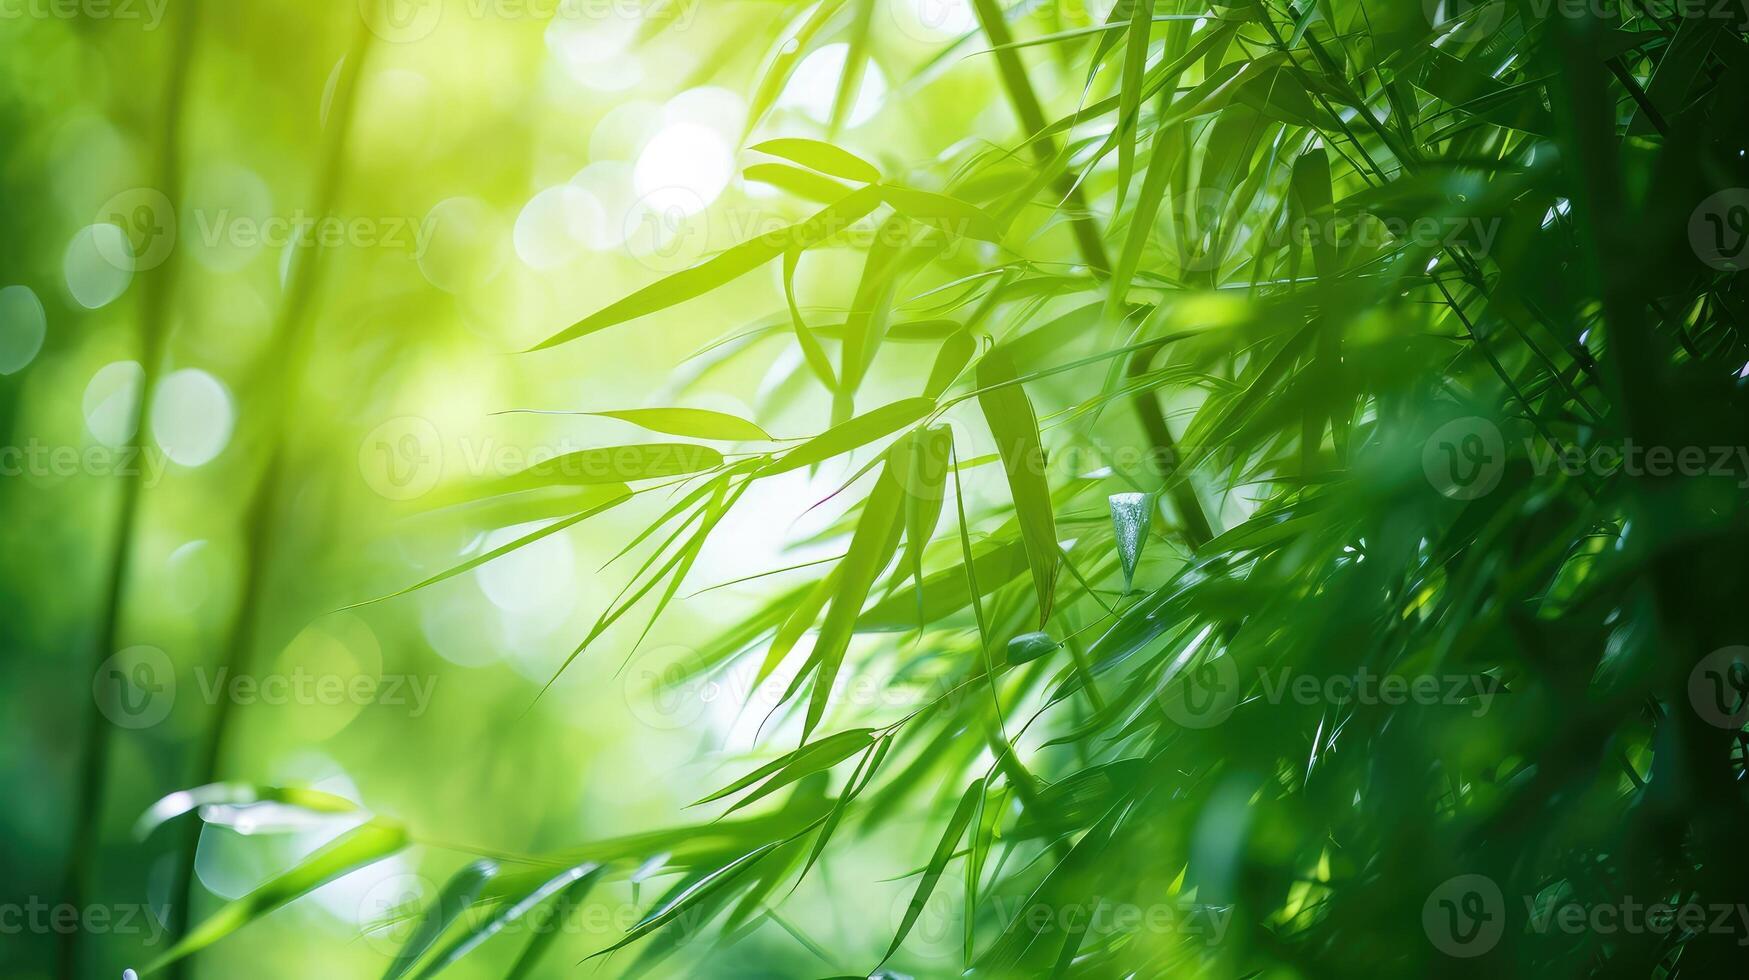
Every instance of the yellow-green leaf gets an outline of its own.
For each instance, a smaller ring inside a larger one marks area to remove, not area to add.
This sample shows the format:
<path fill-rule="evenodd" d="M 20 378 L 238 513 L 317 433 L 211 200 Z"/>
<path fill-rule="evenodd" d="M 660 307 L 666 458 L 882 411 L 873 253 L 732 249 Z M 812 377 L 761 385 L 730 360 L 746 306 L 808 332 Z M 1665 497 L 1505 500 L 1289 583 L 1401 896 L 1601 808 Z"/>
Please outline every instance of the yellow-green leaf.
<path fill-rule="evenodd" d="M 1060 557 L 1050 491 L 1046 475 L 1046 461 L 1032 405 L 1017 377 L 1010 355 L 1000 346 L 984 356 L 978 366 L 979 402 L 998 448 L 1007 477 L 1035 586 L 1041 627 L 1050 617 Z"/>
<path fill-rule="evenodd" d="M 820 173 L 864 183 L 874 183 L 881 180 L 881 173 L 873 165 L 859 157 L 830 143 L 803 138 L 781 138 L 766 141 L 753 146 L 753 150 L 791 160 Z"/>

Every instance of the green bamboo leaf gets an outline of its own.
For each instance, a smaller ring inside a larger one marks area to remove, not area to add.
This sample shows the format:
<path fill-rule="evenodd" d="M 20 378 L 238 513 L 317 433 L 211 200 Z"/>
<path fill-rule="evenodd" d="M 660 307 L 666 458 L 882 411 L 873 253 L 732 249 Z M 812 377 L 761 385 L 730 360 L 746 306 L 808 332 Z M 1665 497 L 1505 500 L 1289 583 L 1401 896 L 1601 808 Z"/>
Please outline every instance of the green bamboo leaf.
<path fill-rule="evenodd" d="M 1119 162 L 1117 176 L 1117 195 L 1115 209 L 1120 210 L 1134 169 L 1136 139 L 1128 138 L 1127 132 L 1137 125 L 1146 73 L 1146 59 L 1150 41 L 1154 0 L 1135 0 L 1131 7 L 1119 102 L 1119 126 L 1126 133 L 1118 140 Z"/>
<path fill-rule="evenodd" d="M 702 902 L 733 882 L 774 849 L 782 845 L 783 841 L 771 841 L 756 848 L 707 874 L 683 889 L 635 925 L 617 942 L 591 955 L 592 958 L 613 952 L 672 922 L 689 908 Z"/>
<path fill-rule="evenodd" d="M 553 920 L 550 928 L 533 930 L 533 934 L 504 980 L 525 980 L 538 965 L 546 950 L 563 931 L 563 920 Z M 559 916 L 563 916 L 584 898 L 595 882 L 599 880 L 599 872 L 592 870 L 575 877 L 565 884 L 552 902 Z M 528 905 L 518 913 L 519 917 L 539 904 L 539 900 L 528 903 L 518 903 L 518 907 Z M 594 867 L 593 862 L 584 862 L 580 867 Z"/>
<path fill-rule="evenodd" d="M 818 463 L 858 448 L 916 422 L 931 413 L 935 407 L 935 400 L 928 398 L 919 397 L 900 400 L 843 422 L 804 442 L 767 465 L 761 472 L 761 476 L 769 476 Z"/>
<path fill-rule="evenodd" d="M 803 138 L 781 138 L 762 142 L 751 147 L 755 151 L 785 158 L 823 174 L 864 183 L 878 183 L 882 178 L 879 170 L 863 159 L 830 143 Z"/>
<path fill-rule="evenodd" d="M 974 205 L 946 195 L 889 185 L 879 188 L 883 200 L 899 212 L 913 219 L 934 225 L 954 236 L 972 238 L 1001 244 L 1003 236 L 1002 228 L 990 214 Z"/>
<path fill-rule="evenodd" d="M 727 812 L 732 812 L 806 776 L 831 768 L 850 756 L 867 748 L 873 741 L 873 729 L 864 728 L 840 732 L 801 747 L 737 780 L 730 785 L 698 801 L 695 806 L 723 799 L 763 781 L 754 791 L 731 807 Z"/>
<path fill-rule="evenodd" d="M 1048 621 L 1051 613 L 1060 557 L 1049 485 L 1045 474 L 1046 462 L 1032 405 L 1018 379 L 1008 351 L 999 347 L 984 355 L 978 366 L 979 402 L 1002 458 L 1035 585 L 1041 626 Z"/>
<path fill-rule="evenodd" d="M 350 813 L 358 810 L 358 805 L 350 800 L 321 791 L 297 787 L 266 786 L 239 782 L 221 782 L 170 793 L 153 803 L 134 824 L 133 832 L 136 839 L 143 840 L 162 824 L 204 806 L 237 806 L 265 802 L 272 802 L 322 814 Z"/>
<path fill-rule="evenodd" d="M 593 412 L 581 412 L 576 414 L 619 419 L 652 431 L 695 438 L 731 441 L 769 441 L 772 437 L 755 423 L 727 413 L 693 408 L 652 408 Z"/>
<path fill-rule="evenodd" d="M 968 607 L 971 601 L 966 570 L 961 564 L 927 575 L 920 590 L 925 622 L 934 622 Z M 1029 569 L 1024 543 L 1017 540 L 995 545 L 974 557 L 972 570 L 982 594 L 988 594 L 1027 573 Z M 915 628 L 919 589 L 905 589 L 870 606 L 858 620 L 857 629 L 862 632 L 892 632 Z"/>
<path fill-rule="evenodd" d="M 845 5 L 846 0 L 824 0 L 799 20 L 799 26 L 775 44 L 751 100 L 742 140 L 761 122 L 782 93 L 803 57 L 810 52 L 812 39 L 822 30 Z"/>
<path fill-rule="evenodd" d="M 896 952 L 914 925 L 934 890 L 948 862 L 954 854 L 976 807 L 977 802 L 985 794 L 985 782 L 981 779 L 967 787 L 945 829 L 914 893 L 895 936 L 882 960 L 882 965 Z"/>
<path fill-rule="evenodd" d="M 799 640 L 813 625 L 820 612 L 835 592 L 841 575 L 839 569 L 835 568 L 813 585 L 800 600 L 795 602 L 773 636 L 772 643 L 756 677 L 755 687 L 770 677 Z"/>
<path fill-rule="evenodd" d="M 815 843 L 795 883 L 796 888 L 822 855 L 828 842 L 851 804 L 872 781 L 893 744 L 894 736 L 886 735 L 868 748 L 858 766 L 846 782 L 844 788 L 817 834 Z"/>
<path fill-rule="evenodd" d="M 383 980 L 396 980 L 407 973 L 418 959 L 435 944 L 437 940 L 453 921 L 470 907 L 484 886 L 498 872 L 498 864 L 489 860 L 481 860 L 469 864 L 452 876 L 432 902 L 424 911 L 418 924 L 383 975 Z"/>
<path fill-rule="evenodd" d="M 922 621 L 922 555 L 936 528 L 944 505 L 946 477 L 953 444 L 952 430 L 943 424 L 910 435 L 905 441 L 910 450 L 901 457 L 895 454 L 896 476 L 905 494 L 905 551 L 899 564 L 900 574 L 909 567 L 918 597 L 919 630 L 925 625 Z"/>
<path fill-rule="evenodd" d="M 600 492 L 601 502 L 585 510 L 537 529 L 517 539 L 456 565 L 407 587 L 382 596 L 343 607 L 349 609 L 398 597 L 452 578 L 577 524 L 586 519 L 616 506 L 633 497 L 629 488 L 622 483 L 592 488 Z"/>
<path fill-rule="evenodd" d="M 192 953 L 202 950 L 275 909 L 346 873 L 377 861 L 405 847 L 409 838 L 401 825 L 378 817 L 348 832 L 321 848 L 298 865 L 227 905 L 192 929 L 176 944 L 146 968 L 145 973 L 154 973 Z"/>
<path fill-rule="evenodd" d="M 802 199 L 823 203 L 828 203 L 842 199 L 852 190 L 842 184 L 814 172 L 783 164 L 761 163 L 744 167 L 743 174 L 744 180 L 768 184 Z"/>
<path fill-rule="evenodd" d="M 883 221 L 869 250 L 844 328 L 841 361 L 839 398 L 835 404 L 834 422 L 840 421 L 839 412 L 848 417 L 852 399 L 885 337 L 893 298 L 897 288 L 902 259 L 910 238 L 909 220 L 896 213 Z"/>
<path fill-rule="evenodd" d="M 1062 646 L 1046 632 L 1030 632 L 1017 635 L 1008 641 L 1006 656 L 1007 664 L 1016 665 L 1027 663 L 1054 652 Z"/>
<path fill-rule="evenodd" d="M 777 257 L 790 248 L 805 249 L 834 236 L 874 210 L 881 200 L 878 188 L 870 187 L 855 191 L 807 220 L 737 244 L 700 264 L 672 274 L 608 305 L 543 341 L 530 350 L 547 349 L 615 325 L 659 311 L 704 294 L 735 279 Z"/>
<path fill-rule="evenodd" d="M 1150 533 L 1154 501 L 1152 494 L 1130 492 L 1110 495 L 1108 500 L 1117 549 L 1124 576 L 1124 591 L 1131 592 L 1135 571 Z"/>
<path fill-rule="evenodd" d="M 1322 146 L 1304 152 L 1295 160 L 1291 180 L 1291 190 L 1295 214 L 1306 220 L 1325 220 L 1332 202 L 1331 173 L 1328 158 Z M 1320 276 L 1333 276 L 1337 270 L 1336 249 L 1333 235 L 1324 233 L 1313 234 L 1312 249 L 1316 268 Z"/>
<path fill-rule="evenodd" d="M 815 335 L 815 331 L 805 323 L 795 295 L 794 277 L 801 255 L 801 249 L 792 249 L 785 253 L 782 273 L 786 304 L 790 314 L 792 326 L 806 361 L 817 377 L 828 391 L 836 391 L 838 387 L 837 379 L 828 357 Z"/>
<path fill-rule="evenodd" d="M 509 925 L 517 921 L 556 892 L 567 890 L 581 882 L 587 887 L 590 880 L 600 873 L 600 865 L 594 862 L 585 862 L 569 868 L 558 874 L 540 879 L 533 888 L 512 899 L 502 899 L 490 913 L 464 931 L 430 959 L 417 975 L 416 980 L 426 980 L 448 967 Z M 537 937 L 542 932 L 557 932 L 557 928 L 537 931 Z M 500 876 L 495 880 L 502 881 L 507 876 Z"/>
<path fill-rule="evenodd" d="M 712 448 L 685 443 L 653 443 L 589 449 L 561 455 L 535 463 L 520 471 L 487 484 L 487 493 L 505 493 L 552 485 L 598 485 L 619 486 L 630 481 L 680 476 L 716 469 L 724 464 L 722 452 Z"/>
<path fill-rule="evenodd" d="M 976 352 L 977 341 L 968 330 L 958 330 L 943 342 L 924 387 L 924 396 L 932 399 L 939 398 L 957 379 Z"/>
<path fill-rule="evenodd" d="M 829 134 L 835 134 L 839 132 L 850 114 L 861 91 L 869 56 L 875 0 L 855 0 L 856 4 L 848 33 L 848 44 L 842 71 L 834 97 L 828 125 Z"/>
<path fill-rule="evenodd" d="M 803 730 L 804 740 L 822 718 L 858 616 L 877 577 L 894 556 L 900 535 L 904 492 L 895 476 L 894 457 L 909 453 L 908 439 L 899 441 L 888 452 L 887 459 L 865 504 L 845 558 L 839 565 L 840 581 L 815 641 L 810 660 L 818 665 Z"/>

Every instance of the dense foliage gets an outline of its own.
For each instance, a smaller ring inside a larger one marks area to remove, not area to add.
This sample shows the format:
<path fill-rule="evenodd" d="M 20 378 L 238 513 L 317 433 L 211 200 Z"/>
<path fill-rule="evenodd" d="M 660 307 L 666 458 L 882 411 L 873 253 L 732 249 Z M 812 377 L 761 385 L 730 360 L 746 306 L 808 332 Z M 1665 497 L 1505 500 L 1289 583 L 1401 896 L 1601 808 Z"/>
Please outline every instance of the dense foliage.
<path fill-rule="evenodd" d="M 1743 10 L 1666 4 L 1259 2 L 1209 6 L 1122 0 L 1109 10 L 972 0 L 975 26 L 915 67 L 915 80 L 969 58 L 1000 88 L 1009 140 L 947 140 L 920 159 L 857 151 L 840 134 L 876 45 L 875 0 L 815 0 L 757 12 L 783 25 L 752 91 L 744 178 L 773 186 L 800 214 L 596 305 L 536 348 L 574 349 L 683 303 L 723 338 L 677 369 L 676 404 L 727 365 L 757 359 L 789 400 L 818 406 L 815 432 L 776 440 L 758 420 L 694 408 L 621 409 L 615 417 L 658 434 L 649 444 L 567 454 L 462 493 L 551 524 L 417 584 L 428 587 L 570 526 L 608 523 L 630 499 L 661 492 L 668 510 L 626 544 L 622 590 L 569 655 L 639 663 L 636 644 L 601 640 L 621 620 L 655 623 L 704 584 L 688 578 L 701 550 L 780 476 L 850 460 L 858 467 L 831 498 L 845 515 L 819 536 L 837 556 L 761 575 L 754 610 L 658 668 L 631 668 L 669 705 L 736 682 L 767 691 L 758 750 L 668 829 L 471 863 L 419 910 L 390 976 L 447 967 L 517 918 L 625 877 L 648 883 L 644 912 L 611 948 L 621 967 L 709 975 L 713 952 L 773 923 L 804 948 L 819 945 L 783 916 L 796 883 L 829 873 L 840 850 L 872 841 L 908 896 L 889 913 L 840 872 L 829 889 L 883 957 L 820 949 L 837 970 L 992 976 L 1720 976 L 1745 962 L 1744 695 L 1749 394 L 1744 390 L 1749 59 Z M 179 961 L 323 881 L 407 847 L 410 831 L 379 817 L 186 933 L 163 962 Z M 848 57 L 824 132 L 774 133 L 759 124 L 806 52 L 846 41 Z M 260 798 L 319 810 L 347 804 L 318 793 L 226 784 L 172 798 L 152 818 Z M 713 297 L 758 270 L 782 277 L 786 302 L 755 323 L 719 322 Z M 804 301 L 793 284 L 812 262 L 855 260 L 835 303 Z M 921 931 L 948 935 L 951 959 L 916 956 Z M 541 936 L 505 960 L 519 977 L 543 956 Z M 1644 908 L 1703 909 L 1660 924 Z"/>

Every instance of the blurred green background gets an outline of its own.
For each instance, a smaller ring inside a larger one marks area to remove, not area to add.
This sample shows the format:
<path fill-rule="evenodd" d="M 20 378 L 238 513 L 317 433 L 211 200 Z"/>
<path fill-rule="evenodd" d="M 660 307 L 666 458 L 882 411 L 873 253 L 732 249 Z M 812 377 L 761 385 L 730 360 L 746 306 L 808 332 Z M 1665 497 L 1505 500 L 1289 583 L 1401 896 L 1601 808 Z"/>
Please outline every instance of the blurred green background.
<path fill-rule="evenodd" d="M 516 355 L 580 313 L 768 222 L 795 220 L 813 207 L 742 183 L 736 162 L 753 77 L 785 10 L 752 2 L 671 8 L 658 36 L 638 3 L 428 5 L 403 29 L 383 19 L 357 90 L 356 123 L 342 150 L 334 221 L 315 221 L 336 85 L 361 17 L 355 3 L 163 3 L 8 11 L 0 37 L 0 202 L 7 234 L 0 237 L 0 443 L 18 448 L 1 483 L 0 722 L 7 747 L 0 856 L 9 900 L 58 902 L 67 855 L 124 470 L 139 469 L 140 511 L 116 629 L 118 649 L 162 650 L 169 675 L 147 674 L 161 693 L 113 726 L 89 901 L 117 907 L 115 927 L 82 929 L 82 975 L 111 976 L 142 961 L 157 930 L 142 917 L 124 928 L 122 905 L 164 914 L 181 834 L 165 827 L 140 846 L 129 827 L 154 799 L 198 782 L 201 734 L 232 679 L 220 673 L 253 560 L 262 561 L 249 674 L 285 677 L 286 690 L 240 690 L 219 765 L 225 779 L 321 787 L 416 825 L 434 840 L 531 851 L 668 824 L 714 774 L 738 713 L 727 701 L 695 722 L 627 697 L 639 671 L 615 672 L 643 622 L 625 621 L 536 703 L 534 696 L 628 571 L 601 568 L 666 501 L 649 499 L 415 596 L 339 612 L 516 537 L 517 530 L 408 520 L 429 492 L 568 449 L 638 440 L 615 420 L 492 414 L 509 409 L 605 409 L 664 403 L 678 358 L 783 302 L 774 269 L 694 307 L 653 318 L 580 349 Z M 423 847 L 332 884 L 203 956 L 202 976 L 367 976 L 394 947 L 361 928 L 466 859 L 445 847 Z M 899 99 L 878 62 L 863 82 L 848 141 L 873 158 L 918 158 L 991 126 L 988 74 L 952 68 L 930 83 L 930 99 Z M 799 472 L 783 492 L 764 491 L 706 551 L 690 581 L 703 586 L 826 553 L 779 555 L 784 540 L 830 524 L 833 508 L 796 520 L 819 495 Z M 233 899 L 335 833 L 334 821 L 281 835 L 257 812 L 246 825 L 204 832 L 196 869 L 203 895 Z M 815 431 L 817 407 L 795 401 L 794 362 L 772 373 L 745 361 L 713 373 L 710 395 L 687 403 L 757 415 L 780 434 Z M 845 54 L 842 43 L 809 56 L 764 127 L 771 131 L 819 131 Z M 163 259 L 171 280 L 162 320 L 163 360 L 139 454 L 127 453 L 148 302 L 141 282 Z M 746 587 L 675 603 L 645 645 L 659 658 L 745 607 Z M 629 925 L 631 889 L 608 885 L 590 899 L 605 909 L 554 950 L 541 975 L 558 975 Z M 923 58 L 970 13 L 928 6 L 879 26 L 884 51 Z M 0 939 L 0 974 L 47 977 L 58 937 L 26 931 Z M 284 323 L 290 262 L 319 234 L 333 234 L 314 273 L 305 322 Z M 788 939 L 742 944 L 721 965 L 721 975 L 758 974 L 798 951 Z M 168 85 L 186 72 L 174 186 L 160 181 Z M 886 912 L 889 895 L 800 912 L 828 938 L 844 919 Z M 318 677 L 362 678 L 374 697 L 327 698 Z M 802 297 L 831 288 L 832 255 L 804 268 Z M 280 481 L 270 514 L 250 513 L 263 480 Z M 453 973 L 491 976 L 490 955 Z M 196 21 L 184 56 L 176 35 L 183 17 Z M 99 672 L 136 670 L 137 652 Z"/>

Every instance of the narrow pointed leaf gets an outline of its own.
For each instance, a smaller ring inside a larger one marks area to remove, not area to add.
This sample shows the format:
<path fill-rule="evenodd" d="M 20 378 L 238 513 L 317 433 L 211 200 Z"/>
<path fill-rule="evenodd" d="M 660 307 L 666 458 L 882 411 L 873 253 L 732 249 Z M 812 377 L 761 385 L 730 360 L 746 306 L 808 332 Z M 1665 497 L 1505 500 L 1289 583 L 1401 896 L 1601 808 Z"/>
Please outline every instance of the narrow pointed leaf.
<path fill-rule="evenodd" d="M 499 870 L 495 861 L 483 860 L 471 863 L 452 876 L 425 910 L 413 932 L 394 958 L 383 976 L 383 980 L 396 980 L 407 973 L 418 959 L 432 946 L 453 921 L 470 907 L 484 886 Z"/>
<path fill-rule="evenodd" d="M 874 183 L 882 180 L 879 170 L 863 159 L 832 144 L 816 140 L 796 138 L 781 138 L 766 141 L 752 146 L 752 150 L 785 158 L 823 174 L 864 183 Z"/>
<path fill-rule="evenodd" d="M 1060 558 L 1053 507 L 1046 475 L 1046 462 L 1032 405 L 1017 377 L 1008 351 L 999 347 L 986 354 L 979 364 L 978 375 L 980 405 L 1000 452 L 1033 575 L 1041 626 L 1050 618 Z"/>
<path fill-rule="evenodd" d="M 883 959 L 883 963 L 897 951 L 914 925 L 934 890 L 948 862 L 958 848 L 958 843 L 975 811 L 977 802 L 985 793 L 985 783 L 980 780 L 967 787 L 945 829 L 902 918 L 901 923 Z"/>
<path fill-rule="evenodd" d="M 378 818 L 352 830 L 319 849 L 294 868 L 279 875 L 242 897 L 229 903 L 189 931 L 184 937 L 149 966 L 145 972 L 153 973 L 184 957 L 207 947 L 281 906 L 348 872 L 372 863 L 400 850 L 408 844 L 407 832 L 398 824 Z"/>

